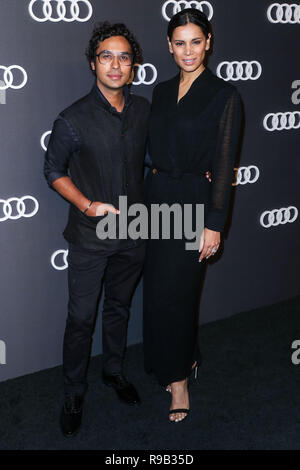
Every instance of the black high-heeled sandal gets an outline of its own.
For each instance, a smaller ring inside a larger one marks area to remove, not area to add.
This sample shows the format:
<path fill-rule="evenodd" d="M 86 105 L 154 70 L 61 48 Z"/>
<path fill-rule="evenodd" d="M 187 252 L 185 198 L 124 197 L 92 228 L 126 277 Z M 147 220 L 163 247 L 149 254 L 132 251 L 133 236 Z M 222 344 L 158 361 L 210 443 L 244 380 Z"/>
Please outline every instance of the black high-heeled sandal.
<path fill-rule="evenodd" d="M 196 383 L 196 382 L 198 379 L 198 366 L 199 368 L 198 362 L 194 368 L 192 368 L 190 375 L 188 379 L 190 385 L 191 384 Z M 194 371 L 194 375 L 193 373 Z"/>
<path fill-rule="evenodd" d="M 178 421 L 174 420 L 176 419 L 172 420 L 169 419 L 170 422 L 180 422 L 187 418 L 188 415 L 190 411 L 190 409 L 180 408 L 182 409 L 174 409 L 169 411 L 169 415 L 176 413 L 186 413 L 186 416 L 182 419 Z"/>

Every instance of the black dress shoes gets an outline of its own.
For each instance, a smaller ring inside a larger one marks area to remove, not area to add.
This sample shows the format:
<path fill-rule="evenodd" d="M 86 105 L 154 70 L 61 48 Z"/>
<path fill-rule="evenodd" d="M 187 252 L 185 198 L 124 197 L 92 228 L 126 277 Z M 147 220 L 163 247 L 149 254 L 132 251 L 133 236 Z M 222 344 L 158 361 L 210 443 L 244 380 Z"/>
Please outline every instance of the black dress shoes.
<path fill-rule="evenodd" d="M 103 371 L 102 375 L 104 384 L 110 387 L 113 387 L 121 401 L 127 404 L 132 405 L 140 404 L 140 399 L 137 391 L 134 386 L 127 381 L 125 377 L 121 374 L 108 375 Z"/>
<path fill-rule="evenodd" d="M 73 436 L 77 433 L 79 429 L 81 424 L 83 403 L 83 396 L 67 396 L 65 400 L 64 405 L 61 412 L 60 423 L 61 431 L 65 437 L 69 437 Z"/>

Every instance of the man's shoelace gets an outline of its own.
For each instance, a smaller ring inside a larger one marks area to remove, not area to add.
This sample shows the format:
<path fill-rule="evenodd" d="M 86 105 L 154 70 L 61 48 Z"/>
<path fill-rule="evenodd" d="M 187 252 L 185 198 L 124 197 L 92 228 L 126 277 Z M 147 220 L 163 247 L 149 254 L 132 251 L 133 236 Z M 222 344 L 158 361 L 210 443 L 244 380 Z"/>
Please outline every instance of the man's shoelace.
<path fill-rule="evenodd" d="M 79 413 L 81 410 L 81 405 L 79 400 L 75 397 L 69 397 L 66 399 L 65 406 L 65 410 L 69 413 Z"/>
<path fill-rule="evenodd" d="M 129 384 L 127 380 L 122 376 L 116 376 L 115 378 L 117 387 L 120 388 L 124 388 L 128 386 Z"/>

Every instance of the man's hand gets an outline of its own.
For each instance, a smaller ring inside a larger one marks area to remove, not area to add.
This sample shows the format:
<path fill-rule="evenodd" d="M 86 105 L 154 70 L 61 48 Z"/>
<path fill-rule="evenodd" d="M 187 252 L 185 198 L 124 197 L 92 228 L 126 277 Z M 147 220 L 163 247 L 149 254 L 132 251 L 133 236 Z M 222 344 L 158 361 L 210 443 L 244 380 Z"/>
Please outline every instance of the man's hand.
<path fill-rule="evenodd" d="M 98 202 L 96 201 L 92 203 L 92 204 L 89 208 L 85 213 L 86 215 L 91 216 L 101 216 L 105 215 L 109 212 L 113 213 L 114 214 L 120 214 L 120 211 L 110 204 Z"/>
<path fill-rule="evenodd" d="M 199 252 L 201 252 L 201 254 L 199 258 L 199 262 L 201 262 L 203 258 L 208 258 L 213 255 L 214 255 L 217 250 L 218 250 L 220 243 L 220 232 L 217 232 L 209 229 L 205 227 L 202 233 L 200 240 L 200 245 Z M 216 250 L 213 253 L 212 250 Z"/>

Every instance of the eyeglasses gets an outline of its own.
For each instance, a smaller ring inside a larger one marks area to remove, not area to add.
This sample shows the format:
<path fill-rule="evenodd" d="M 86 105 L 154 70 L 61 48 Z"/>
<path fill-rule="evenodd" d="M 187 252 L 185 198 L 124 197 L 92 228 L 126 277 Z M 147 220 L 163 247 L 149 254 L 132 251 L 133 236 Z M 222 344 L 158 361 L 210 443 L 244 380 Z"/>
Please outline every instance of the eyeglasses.
<path fill-rule="evenodd" d="M 95 55 L 98 59 L 100 64 L 104 65 L 111 64 L 114 58 L 114 57 L 118 57 L 118 61 L 120 65 L 129 66 L 131 66 L 133 62 L 133 54 L 127 53 L 122 53 L 114 54 L 110 51 L 103 51 L 98 54 Z"/>

